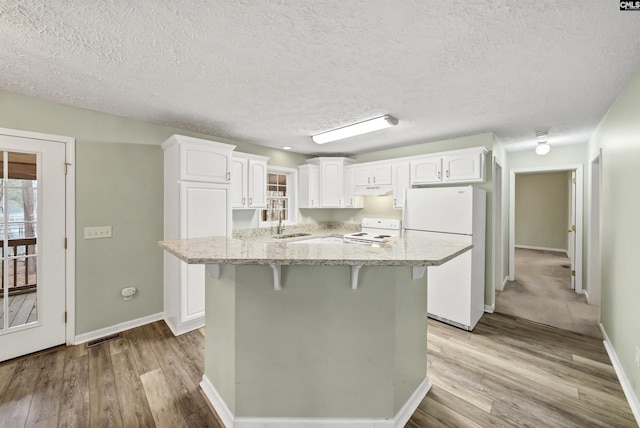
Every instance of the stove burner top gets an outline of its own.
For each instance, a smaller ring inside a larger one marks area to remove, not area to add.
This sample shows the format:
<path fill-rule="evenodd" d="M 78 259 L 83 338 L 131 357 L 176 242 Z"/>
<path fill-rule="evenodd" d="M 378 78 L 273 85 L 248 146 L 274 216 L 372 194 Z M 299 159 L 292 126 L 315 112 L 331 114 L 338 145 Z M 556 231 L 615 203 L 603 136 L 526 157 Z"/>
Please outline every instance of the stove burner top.
<path fill-rule="evenodd" d="M 390 235 L 378 235 L 373 238 L 378 239 L 390 238 L 392 236 Z"/>
<path fill-rule="evenodd" d="M 356 233 L 349 235 L 352 236 L 362 236 L 369 235 L 365 232 L 358 232 L 360 233 Z"/>

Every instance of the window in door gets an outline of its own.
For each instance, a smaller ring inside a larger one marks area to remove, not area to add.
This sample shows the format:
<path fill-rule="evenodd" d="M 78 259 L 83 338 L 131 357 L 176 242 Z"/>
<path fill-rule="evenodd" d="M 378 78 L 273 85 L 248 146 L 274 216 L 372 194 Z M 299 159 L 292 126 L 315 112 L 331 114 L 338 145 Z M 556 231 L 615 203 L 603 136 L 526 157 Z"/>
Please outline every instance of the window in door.
<path fill-rule="evenodd" d="M 37 306 L 37 213 L 38 203 L 37 166 L 37 156 L 31 153 L 1 152 L 0 159 L 0 240 L 2 244 L 0 251 L 1 266 L 0 309 L 0 329 L 12 328 L 38 321 Z"/>

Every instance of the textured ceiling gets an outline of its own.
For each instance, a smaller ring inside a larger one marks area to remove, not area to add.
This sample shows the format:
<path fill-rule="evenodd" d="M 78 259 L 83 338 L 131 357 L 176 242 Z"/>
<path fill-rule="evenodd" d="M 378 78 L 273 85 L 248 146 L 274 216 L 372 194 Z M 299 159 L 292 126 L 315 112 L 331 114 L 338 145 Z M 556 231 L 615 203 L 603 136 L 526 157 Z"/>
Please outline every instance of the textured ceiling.
<path fill-rule="evenodd" d="M 585 142 L 640 64 L 640 12 L 622 12 L 614 0 L 587 0 L 560 2 L 556 0 L 376 1 L 352 0 L 299 1 L 275 0 L 179 1 L 137 0 L 90 1 L 84 0 L 0 0 L 0 90 L 271 147 L 289 146 L 301 153 L 358 153 L 491 131 L 511 150 L 533 148 L 535 131 L 549 129 L 551 145 Z M 388 113 L 401 121 L 395 128 L 319 146 L 311 142 L 310 135 Z"/>

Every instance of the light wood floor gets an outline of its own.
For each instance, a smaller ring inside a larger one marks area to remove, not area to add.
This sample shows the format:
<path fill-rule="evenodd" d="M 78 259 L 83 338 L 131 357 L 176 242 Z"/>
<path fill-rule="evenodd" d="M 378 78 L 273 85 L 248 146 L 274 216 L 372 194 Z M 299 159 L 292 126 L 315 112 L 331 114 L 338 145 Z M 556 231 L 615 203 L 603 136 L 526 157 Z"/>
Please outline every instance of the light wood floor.
<path fill-rule="evenodd" d="M 409 422 L 407 427 L 504 427 L 521 426 L 544 427 L 636 427 L 635 423 L 601 342 L 584 336 L 526 322 L 502 315 L 484 315 L 473 334 L 429 320 L 428 337 L 429 375 L 434 386 Z M 0 364 L 0 427 L 96 427 L 100 426 L 129 427 L 220 427 L 197 386 L 202 377 L 204 341 L 203 333 L 197 330 L 175 338 L 162 321 L 124 332 L 123 338 L 87 349 L 83 345 L 64 348 Z"/>

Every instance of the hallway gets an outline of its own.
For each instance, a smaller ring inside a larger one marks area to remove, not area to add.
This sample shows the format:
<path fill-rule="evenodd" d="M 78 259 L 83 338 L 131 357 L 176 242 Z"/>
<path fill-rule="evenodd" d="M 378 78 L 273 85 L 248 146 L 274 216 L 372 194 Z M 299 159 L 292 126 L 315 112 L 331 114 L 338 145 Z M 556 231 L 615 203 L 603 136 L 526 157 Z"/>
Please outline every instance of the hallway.
<path fill-rule="evenodd" d="M 583 334 L 601 339 L 602 335 L 599 329 L 599 307 L 587 305 L 585 296 L 576 293 L 570 287 L 570 261 L 563 253 L 516 248 L 515 253 L 515 281 L 508 281 L 503 291 L 496 291 L 496 312 L 515 316 L 528 320 Z"/>

